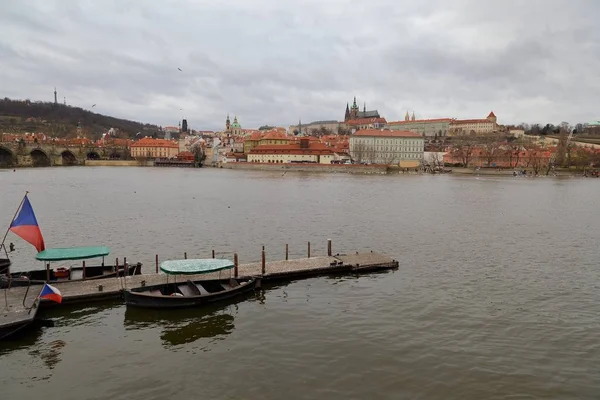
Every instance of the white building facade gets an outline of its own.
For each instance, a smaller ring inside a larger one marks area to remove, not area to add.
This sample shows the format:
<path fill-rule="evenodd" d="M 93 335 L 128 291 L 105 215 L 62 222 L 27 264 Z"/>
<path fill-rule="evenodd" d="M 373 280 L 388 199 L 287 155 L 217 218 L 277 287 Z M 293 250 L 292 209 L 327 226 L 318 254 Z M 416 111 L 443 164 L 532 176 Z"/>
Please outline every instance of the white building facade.
<path fill-rule="evenodd" d="M 422 163 L 424 151 L 424 137 L 414 132 L 406 131 L 366 129 L 360 130 L 350 137 L 350 141 L 349 145 L 352 158 L 355 162 L 364 163 L 395 165 L 402 167 L 414 167 L 418 166 Z"/>

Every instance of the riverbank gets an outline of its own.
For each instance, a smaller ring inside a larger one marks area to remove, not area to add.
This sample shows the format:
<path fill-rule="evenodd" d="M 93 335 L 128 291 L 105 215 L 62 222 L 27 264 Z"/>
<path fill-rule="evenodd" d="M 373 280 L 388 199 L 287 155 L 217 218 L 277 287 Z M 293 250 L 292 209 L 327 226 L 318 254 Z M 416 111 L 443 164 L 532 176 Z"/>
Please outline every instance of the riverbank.
<path fill-rule="evenodd" d="M 154 166 L 154 161 L 152 160 L 147 161 L 141 160 L 85 160 L 84 163 L 85 166 L 115 166 L 119 167 L 128 166 Z"/>
<path fill-rule="evenodd" d="M 341 173 L 362 174 L 387 174 L 390 168 L 386 165 L 382 165 L 330 164 L 283 164 L 261 163 L 235 162 L 221 164 L 221 168 L 244 170 L 282 171 L 313 172 Z"/>
<path fill-rule="evenodd" d="M 472 168 L 456 168 L 452 167 L 452 174 L 468 175 L 513 176 L 516 171 L 522 171 L 523 169 L 516 168 L 512 169 L 478 168 L 480 169 Z M 583 176 L 585 172 L 581 169 L 558 168 L 551 171 L 549 175 L 556 176 Z M 528 175 L 534 175 L 533 171 L 530 169 L 524 169 Z M 539 176 L 546 175 L 546 169 L 540 171 Z"/>

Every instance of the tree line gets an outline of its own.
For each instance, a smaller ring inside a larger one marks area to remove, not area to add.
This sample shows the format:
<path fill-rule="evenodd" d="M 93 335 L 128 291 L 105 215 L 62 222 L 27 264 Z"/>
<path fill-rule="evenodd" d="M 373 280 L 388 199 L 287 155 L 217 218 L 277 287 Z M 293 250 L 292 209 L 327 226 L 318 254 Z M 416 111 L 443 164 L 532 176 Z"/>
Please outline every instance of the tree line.
<path fill-rule="evenodd" d="M 139 131 L 149 136 L 161 129 L 157 126 L 98 114 L 78 107 L 74 107 L 58 103 L 44 102 L 33 102 L 29 100 L 16 100 L 5 98 L 0 100 L 0 131 L 11 133 L 34 132 L 42 132 L 57 137 L 75 137 L 79 123 L 84 131 L 91 139 L 97 139 L 111 128 L 115 128 L 119 132 L 119 136 L 125 138 L 134 138 Z"/>

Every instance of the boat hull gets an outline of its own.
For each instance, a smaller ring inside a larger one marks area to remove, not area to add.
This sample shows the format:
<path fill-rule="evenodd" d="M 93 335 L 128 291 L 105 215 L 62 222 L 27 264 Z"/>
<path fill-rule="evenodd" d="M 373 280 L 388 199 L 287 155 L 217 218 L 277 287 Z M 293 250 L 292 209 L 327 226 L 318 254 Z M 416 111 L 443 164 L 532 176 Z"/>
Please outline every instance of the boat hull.
<path fill-rule="evenodd" d="M 174 283 L 138 288 L 124 291 L 125 304 L 129 307 L 164 309 L 198 307 L 233 298 L 254 289 L 257 281 L 253 278 L 244 280 L 238 279 L 214 280 Z M 204 287 L 213 288 L 223 284 L 231 288 L 225 290 L 192 295 L 188 289 L 191 284 L 201 289 Z M 162 294 L 171 292 L 181 294 L 180 289 L 186 289 L 188 296 L 184 295 Z M 231 286 L 232 281 L 236 282 Z"/>

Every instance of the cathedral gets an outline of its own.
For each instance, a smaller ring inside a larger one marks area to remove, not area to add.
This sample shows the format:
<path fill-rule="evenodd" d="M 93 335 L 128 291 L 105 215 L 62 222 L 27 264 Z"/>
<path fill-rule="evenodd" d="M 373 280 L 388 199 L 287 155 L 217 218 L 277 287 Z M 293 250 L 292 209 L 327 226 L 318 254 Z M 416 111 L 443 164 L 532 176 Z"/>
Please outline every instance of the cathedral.
<path fill-rule="evenodd" d="M 357 105 L 355 96 L 352 107 L 349 107 L 348 102 L 346 107 L 345 114 L 344 122 L 355 119 L 370 118 L 381 118 L 377 110 L 373 110 L 369 111 L 366 110 L 366 102 L 363 107 L 363 111 L 360 111 Z"/>

